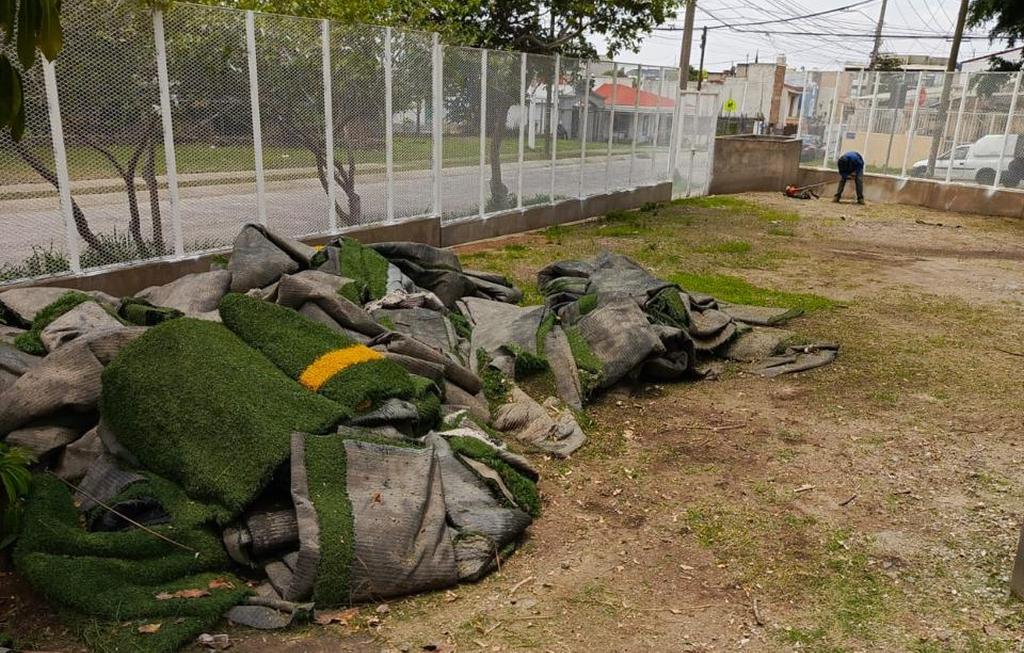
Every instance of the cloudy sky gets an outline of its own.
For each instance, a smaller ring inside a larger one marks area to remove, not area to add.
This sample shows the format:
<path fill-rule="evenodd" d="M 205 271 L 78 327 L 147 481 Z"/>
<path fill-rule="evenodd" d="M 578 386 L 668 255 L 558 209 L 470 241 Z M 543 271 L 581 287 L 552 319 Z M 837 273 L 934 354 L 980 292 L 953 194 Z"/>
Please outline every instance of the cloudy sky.
<path fill-rule="evenodd" d="M 776 32 L 772 34 L 741 32 L 723 26 L 790 18 L 855 4 L 858 0 L 698 0 L 694 46 L 691 62 L 695 67 L 699 59 L 699 27 L 709 26 L 705 68 L 716 72 L 759 55 L 761 61 L 772 61 L 777 54 L 785 54 L 790 66 L 829 70 L 848 62 L 866 62 L 873 44 L 872 37 L 882 0 L 872 0 L 848 10 L 815 18 L 740 27 L 736 29 Z M 960 0 L 889 0 L 883 33 L 882 52 L 947 56 L 950 45 L 949 39 L 897 37 L 952 35 Z M 620 53 L 616 58 L 623 61 L 662 65 L 678 65 L 681 31 L 657 31 L 646 39 L 637 53 Z M 961 47 L 960 60 L 1006 48 L 1005 42 L 989 43 L 986 29 L 968 30 L 968 36 L 985 38 L 966 38 Z M 664 28 L 682 27 L 682 15 Z M 598 39 L 593 42 L 603 54 L 604 44 Z"/>

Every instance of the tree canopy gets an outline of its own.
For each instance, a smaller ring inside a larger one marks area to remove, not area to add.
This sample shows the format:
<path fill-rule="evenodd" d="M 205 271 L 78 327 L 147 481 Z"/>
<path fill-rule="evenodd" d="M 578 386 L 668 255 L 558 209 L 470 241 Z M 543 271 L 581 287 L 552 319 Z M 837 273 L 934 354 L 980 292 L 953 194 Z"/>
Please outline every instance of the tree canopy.
<path fill-rule="evenodd" d="M 968 21 L 968 26 L 977 27 L 992 23 L 988 34 L 992 40 L 1006 39 L 1012 47 L 1020 43 L 1024 43 L 1024 2 L 1000 0 L 973 0 L 969 8 Z M 998 57 L 993 57 L 990 65 L 990 70 L 1007 72 L 1020 69 L 1024 61 L 1024 50 L 1015 61 Z"/>

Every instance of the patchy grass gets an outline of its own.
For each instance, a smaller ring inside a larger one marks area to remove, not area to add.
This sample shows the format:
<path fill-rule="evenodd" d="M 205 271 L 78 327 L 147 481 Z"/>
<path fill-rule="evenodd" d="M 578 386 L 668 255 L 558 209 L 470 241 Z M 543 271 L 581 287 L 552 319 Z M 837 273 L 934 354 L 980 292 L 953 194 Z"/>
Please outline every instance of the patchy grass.
<path fill-rule="evenodd" d="M 833 300 L 813 294 L 788 292 L 758 287 L 736 276 L 720 274 L 705 274 L 680 272 L 668 276 L 669 280 L 680 285 L 683 289 L 709 294 L 720 300 L 732 303 L 793 308 L 800 308 L 807 312 L 832 308 L 836 304 Z"/>

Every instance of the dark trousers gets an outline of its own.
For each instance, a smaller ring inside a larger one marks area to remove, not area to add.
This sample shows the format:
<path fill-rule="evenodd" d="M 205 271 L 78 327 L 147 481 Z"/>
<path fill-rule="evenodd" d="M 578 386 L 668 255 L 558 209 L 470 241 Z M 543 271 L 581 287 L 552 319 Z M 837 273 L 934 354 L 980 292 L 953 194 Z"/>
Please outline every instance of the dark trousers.
<path fill-rule="evenodd" d="M 861 174 L 854 177 L 857 198 L 858 202 L 863 200 L 863 182 Z M 838 186 L 836 196 L 837 199 L 841 198 L 846 184 L 847 179 L 841 177 Z"/>

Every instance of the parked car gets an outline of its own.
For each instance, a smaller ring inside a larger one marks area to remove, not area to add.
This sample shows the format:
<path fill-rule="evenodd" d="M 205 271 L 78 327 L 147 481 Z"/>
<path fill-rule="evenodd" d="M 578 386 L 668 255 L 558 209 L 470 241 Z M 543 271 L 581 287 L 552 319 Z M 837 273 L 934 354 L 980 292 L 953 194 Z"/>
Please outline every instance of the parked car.
<path fill-rule="evenodd" d="M 1003 170 L 1000 180 L 1001 185 L 1009 187 L 1017 187 L 1024 178 L 1024 137 L 1014 134 L 1008 136 L 992 134 L 984 136 L 972 144 L 957 146 L 950 157 L 950 151 L 940 154 L 935 163 L 935 177 L 944 178 L 952 160 L 952 171 L 949 177 L 953 180 L 973 182 L 983 185 L 993 185 L 1000 162 L 1000 152 L 1002 148 L 1002 162 Z M 914 162 L 911 172 L 912 176 L 921 177 L 926 175 L 928 160 Z"/>

